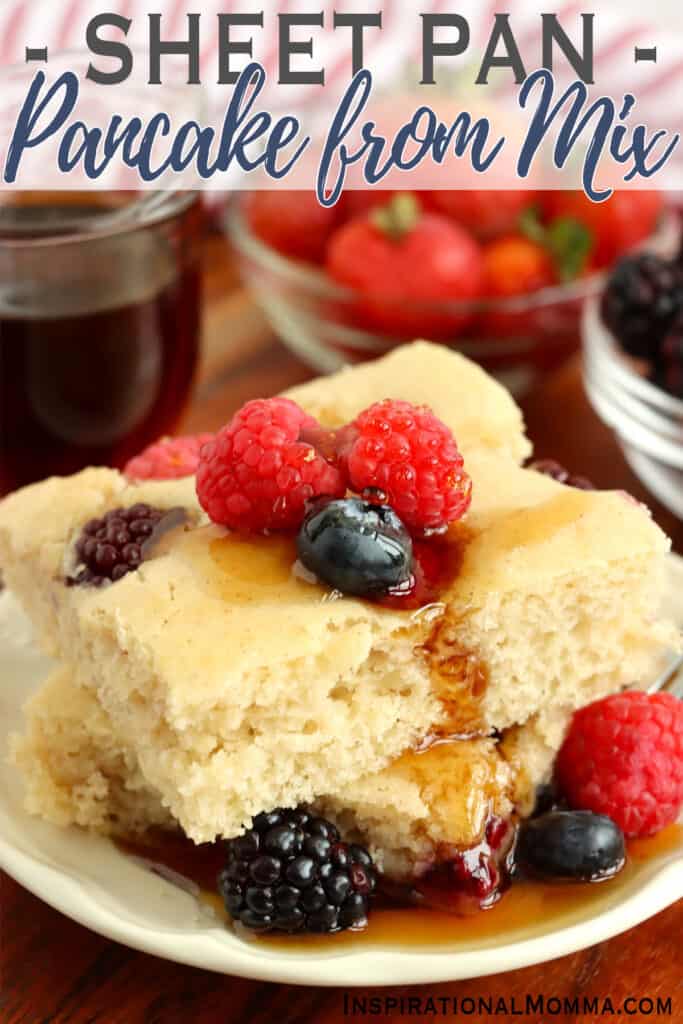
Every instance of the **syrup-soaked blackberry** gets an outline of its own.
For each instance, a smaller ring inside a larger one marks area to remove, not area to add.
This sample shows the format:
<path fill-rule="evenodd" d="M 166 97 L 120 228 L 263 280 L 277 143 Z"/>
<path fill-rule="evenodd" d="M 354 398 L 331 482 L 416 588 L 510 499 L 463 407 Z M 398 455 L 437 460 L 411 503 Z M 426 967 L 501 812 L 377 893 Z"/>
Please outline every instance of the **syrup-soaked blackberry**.
<path fill-rule="evenodd" d="M 462 849 L 444 844 L 436 863 L 427 867 L 414 883 L 419 902 L 440 910 L 465 915 L 494 906 L 510 883 L 512 873 L 516 827 L 512 821 L 495 817 L 488 819 L 482 840 L 472 847 Z"/>

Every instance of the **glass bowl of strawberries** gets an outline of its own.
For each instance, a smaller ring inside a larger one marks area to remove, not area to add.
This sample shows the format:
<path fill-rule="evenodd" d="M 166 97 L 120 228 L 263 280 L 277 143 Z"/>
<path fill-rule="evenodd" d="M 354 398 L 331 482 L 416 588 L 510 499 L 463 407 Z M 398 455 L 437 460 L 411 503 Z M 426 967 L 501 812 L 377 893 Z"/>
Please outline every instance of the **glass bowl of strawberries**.
<path fill-rule="evenodd" d="M 227 210 L 228 231 L 247 284 L 281 339 L 317 372 L 332 372 L 343 364 L 377 356 L 403 342 L 421 337 L 447 344 L 480 363 L 519 396 L 541 376 L 562 364 L 579 346 L 581 310 L 586 299 L 601 292 L 605 270 L 625 251 L 660 238 L 667 220 L 662 193 L 637 191 L 617 192 L 605 204 L 595 205 L 579 192 L 433 190 L 428 192 L 347 191 L 333 208 L 322 208 L 312 192 L 277 190 L 236 195 Z"/>

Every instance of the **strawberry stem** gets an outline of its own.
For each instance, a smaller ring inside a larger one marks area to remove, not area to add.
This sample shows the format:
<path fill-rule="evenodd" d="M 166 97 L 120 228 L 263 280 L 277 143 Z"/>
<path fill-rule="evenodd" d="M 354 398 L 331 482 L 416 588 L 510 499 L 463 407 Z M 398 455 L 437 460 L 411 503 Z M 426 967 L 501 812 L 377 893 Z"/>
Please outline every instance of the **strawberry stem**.
<path fill-rule="evenodd" d="M 407 192 L 397 194 L 386 205 L 378 207 L 370 213 L 370 218 L 375 227 L 390 239 L 397 242 L 403 239 L 417 225 L 421 212 L 420 204 L 414 194 Z"/>
<path fill-rule="evenodd" d="M 533 205 L 522 213 L 519 223 L 520 232 L 530 240 L 544 247 L 552 259 L 559 278 L 563 282 L 571 281 L 580 275 L 586 266 L 592 250 L 594 241 L 592 234 L 586 225 L 573 217 L 559 217 L 546 226 L 542 222 L 539 208 Z"/>

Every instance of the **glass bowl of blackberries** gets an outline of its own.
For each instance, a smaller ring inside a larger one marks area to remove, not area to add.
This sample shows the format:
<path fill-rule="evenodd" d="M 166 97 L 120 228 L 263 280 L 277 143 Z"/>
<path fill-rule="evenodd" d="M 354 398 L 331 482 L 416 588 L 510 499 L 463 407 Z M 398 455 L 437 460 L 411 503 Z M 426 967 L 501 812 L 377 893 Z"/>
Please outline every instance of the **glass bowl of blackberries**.
<path fill-rule="evenodd" d="M 669 259 L 651 252 L 637 252 L 622 258 L 610 273 L 602 296 L 587 303 L 583 317 L 584 373 L 587 394 L 598 415 L 615 431 L 628 462 L 647 488 L 683 520 L 683 252 Z"/>
<path fill-rule="evenodd" d="M 372 189 L 345 191 L 334 207 L 322 207 L 312 191 L 263 191 L 235 195 L 226 212 L 226 227 L 244 278 L 260 308 L 282 341 L 317 372 L 333 372 L 345 364 L 378 357 L 404 342 L 424 338 L 447 345 L 481 364 L 519 397 L 579 350 L 582 303 L 602 290 L 605 275 L 620 256 L 637 246 L 657 247 L 665 243 L 674 219 L 662 192 L 629 190 L 617 192 L 605 203 L 591 203 L 583 193 L 570 191 L 482 190 L 385 191 Z"/>

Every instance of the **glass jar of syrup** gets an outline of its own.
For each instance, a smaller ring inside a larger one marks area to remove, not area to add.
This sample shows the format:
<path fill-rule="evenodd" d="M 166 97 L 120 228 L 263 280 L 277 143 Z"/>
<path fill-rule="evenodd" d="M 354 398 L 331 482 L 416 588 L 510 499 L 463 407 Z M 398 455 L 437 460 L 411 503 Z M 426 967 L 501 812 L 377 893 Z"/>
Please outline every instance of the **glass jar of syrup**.
<path fill-rule="evenodd" d="M 147 444 L 175 428 L 191 388 L 199 344 L 201 208 L 197 193 L 170 193 L 149 218 L 123 228 L 111 220 L 112 211 L 138 198 L 132 193 L 18 193 L 5 198 L 0 206 L 0 495 L 47 476 L 70 474 L 89 464 L 120 466 Z"/>

